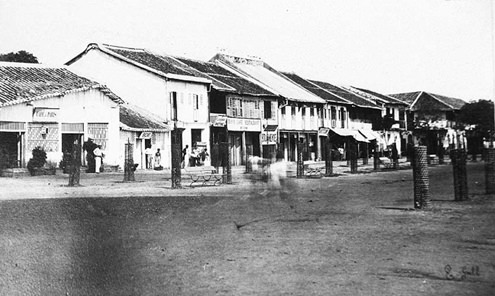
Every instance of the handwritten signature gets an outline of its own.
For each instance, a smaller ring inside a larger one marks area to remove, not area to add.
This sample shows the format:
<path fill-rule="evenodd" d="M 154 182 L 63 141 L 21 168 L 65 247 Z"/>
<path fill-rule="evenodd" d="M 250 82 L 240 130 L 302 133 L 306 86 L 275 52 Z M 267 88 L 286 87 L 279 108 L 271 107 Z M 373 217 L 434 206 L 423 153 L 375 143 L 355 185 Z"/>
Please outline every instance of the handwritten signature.
<path fill-rule="evenodd" d="M 466 280 L 468 276 L 480 276 L 480 270 L 478 265 L 466 266 L 462 267 L 460 272 L 456 273 L 454 272 L 452 267 L 448 264 L 444 267 L 444 268 L 446 275 L 446 279 L 450 280 L 454 280 L 461 281 Z"/>

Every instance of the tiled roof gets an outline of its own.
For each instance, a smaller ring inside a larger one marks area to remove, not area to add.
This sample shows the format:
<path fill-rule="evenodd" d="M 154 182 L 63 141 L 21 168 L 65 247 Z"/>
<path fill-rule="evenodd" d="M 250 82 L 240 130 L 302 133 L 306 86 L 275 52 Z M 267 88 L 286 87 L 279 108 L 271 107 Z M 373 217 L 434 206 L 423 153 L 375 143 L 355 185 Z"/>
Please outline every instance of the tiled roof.
<path fill-rule="evenodd" d="M 419 91 L 415 92 L 402 93 L 394 94 L 390 94 L 389 96 L 393 97 L 402 101 L 405 102 L 410 105 L 414 102 L 421 92 L 422 91 Z"/>
<path fill-rule="evenodd" d="M 324 99 L 328 102 L 338 103 L 345 104 L 349 104 L 349 102 L 337 96 L 315 84 L 293 73 L 284 73 L 286 72 L 282 73 L 297 84 L 303 87 L 314 94 Z"/>
<path fill-rule="evenodd" d="M 49 67 L 38 64 L 10 63 L 0 62 L 0 106 L 11 105 L 51 97 L 60 96 L 71 92 L 84 91 L 90 89 L 99 89 L 111 99 L 121 104 L 122 100 L 108 89 L 98 83 L 77 75 L 62 67 Z"/>
<path fill-rule="evenodd" d="M 172 59 L 162 56 L 151 53 L 143 49 L 132 49 L 119 47 L 109 46 L 105 46 L 105 48 L 118 54 L 124 57 L 156 70 L 166 73 L 181 75 L 187 75 L 194 76 L 194 74 L 183 65 Z"/>
<path fill-rule="evenodd" d="M 346 100 L 355 105 L 360 107 L 373 108 L 380 108 L 376 104 L 358 95 L 346 90 L 326 82 L 312 80 L 309 81 L 336 95 Z"/>
<path fill-rule="evenodd" d="M 122 104 L 120 107 L 120 121 L 122 130 L 141 131 L 165 131 L 170 130 L 169 126 L 165 124 L 164 120 L 157 116 L 145 110 L 134 105 L 126 104 Z"/>
<path fill-rule="evenodd" d="M 89 43 L 85 51 L 80 54 L 65 64 L 70 65 L 79 59 L 91 50 L 99 50 L 115 58 L 165 78 L 207 84 L 211 83 L 210 79 L 200 72 L 184 64 L 170 56 L 154 53 L 148 50 L 140 48 L 136 48 L 124 47 L 106 44 Z"/>
<path fill-rule="evenodd" d="M 430 95 L 440 100 L 441 101 L 454 109 L 460 109 L 467 103 L 463 100 L 459 99 L 431 93 L 427 93 Z"/>
<path fill-rule="evenodd" d="M 416 99 L 421 94 L 425 94 L 436 99 L 448 107 L 448 108 L 456 110 L 460 109 L 466 102 L 463 100 L 436 94 L 428 92 L 424 92 L 418 91 L 416 92 L 403 93 L 395 94 L 391 94 L 390 96 L 406 102 L 411 105 L 413 104 Z"/>
<path fill-rule="evenodd" d="M 389 104 L 399 104 L 406 105 L 408 104 L 404 102 L 393 97 L 389 95 L 386 95 L 379 93 L 366 89 L 363 88 L 353 87 L 359 90 L 377 97 L 385 101 Z"/>
<path fill-rule="evenodd" d="M 212 86 L 218 89 L 234 91 L 238 93 L 265 96 L 274 96 L 275 94 L 244 78 L 212 62 L 205 62 L 179 57 L 175 57 L 180 61 L 197 70 L 211 77 L 213 81 Z"/>
<path fill-rule="evenodd" d="M 325 100 L 317 96 L 305 89 L 295 84 L 286 77 L 259 59 L 249 58 L 244 58 L 223 54 L 217 54 L 212 60 L 253 82 L 277 95 L 284 97 L 289 100 L 298 102 L 309 103 L 325 103 Z"/>

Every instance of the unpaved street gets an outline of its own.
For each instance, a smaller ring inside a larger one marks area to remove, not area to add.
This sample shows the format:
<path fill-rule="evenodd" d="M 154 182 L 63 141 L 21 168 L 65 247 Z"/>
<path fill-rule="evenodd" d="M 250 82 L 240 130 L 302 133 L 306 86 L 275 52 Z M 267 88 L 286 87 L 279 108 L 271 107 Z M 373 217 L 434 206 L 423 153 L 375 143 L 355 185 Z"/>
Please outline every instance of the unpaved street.
<path fill-rule="evenodd" d="M 470 201 L 454 203 L 451 166 L 445 165 L 431 168 L 432 209 L 427 211 L 411 211 L 413 204 L 412 170 L 351 175 L 318 179 L 290 179 L 282 191 L 272 190 L 262 183 L 251 185 L 222 185 L 222 189 L 187 191 L 193 193 L 174 197 L 174 190 L 167 189 L 161 197 L 76 198 L 7 200 L 0 203 L 0 295 L 495 295 L 495 196 L 484 195 L 484 170 L 481 162 L 468 165 Z"/>

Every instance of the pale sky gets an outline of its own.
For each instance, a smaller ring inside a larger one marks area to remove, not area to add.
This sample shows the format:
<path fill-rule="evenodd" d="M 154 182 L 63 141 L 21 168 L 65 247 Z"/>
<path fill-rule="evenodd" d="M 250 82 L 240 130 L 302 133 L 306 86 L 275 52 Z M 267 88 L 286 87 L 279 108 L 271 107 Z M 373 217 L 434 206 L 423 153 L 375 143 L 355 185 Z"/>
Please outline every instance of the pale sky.
<path fill-rule="evenodd" d="M 366 88 L 386 94 L 423 90 L 464 99 L 468 101 L 475 99 L 494 99 L 494 66 L 492 50 L 492 34 L 494 27 L 491 15 L 491 0 L 306 0 L 302 1 L 236 0 L 193 0 L 189 1 L 147 0 L 86 0 L 82 1 L 58 0 L 0 0 L 0 53 L 23 50 L 33 53 L 44 64 L 61 65 L 85 49 L 88 43 L 97 42 L 133 47 L 143 47 L 156 52 L 207 60 L 222 49 L 234 53 L 259 57 L 277 70 L 294 72 L 306 78 Z"/>

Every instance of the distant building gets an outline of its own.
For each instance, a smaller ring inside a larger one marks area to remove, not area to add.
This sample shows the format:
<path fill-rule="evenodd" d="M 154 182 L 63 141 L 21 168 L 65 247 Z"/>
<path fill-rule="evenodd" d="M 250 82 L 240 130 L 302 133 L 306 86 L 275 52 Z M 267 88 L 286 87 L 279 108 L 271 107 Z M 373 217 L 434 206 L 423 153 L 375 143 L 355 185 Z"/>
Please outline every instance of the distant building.
<path fill-rule="evenodd" d="M 422 91 L 414 92 L 394 94 L 389 95 L 407 103 L 408 104 L 410 129 L 412 132 L 411 138 L 415 144 L 427 145 L 429 154 L 437 154 L 440 148 L 458 148 L 467 146 L 464 131 L 457 129 L 457 115 L 459 111 L 466 102 L 460 99 L 444 96 Z"/>

